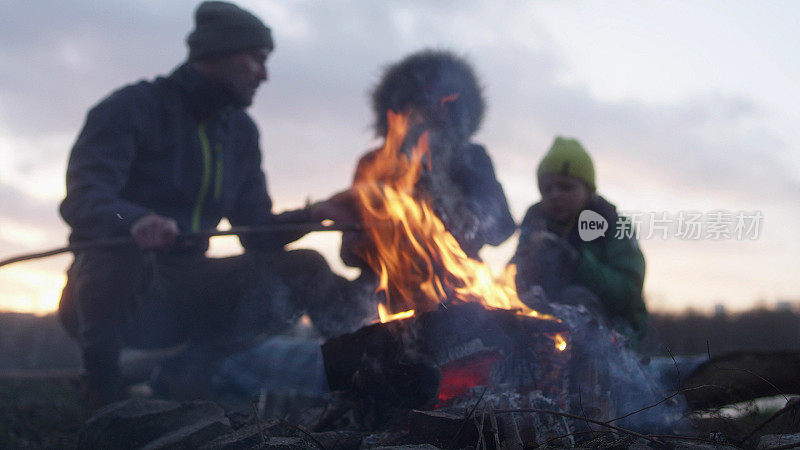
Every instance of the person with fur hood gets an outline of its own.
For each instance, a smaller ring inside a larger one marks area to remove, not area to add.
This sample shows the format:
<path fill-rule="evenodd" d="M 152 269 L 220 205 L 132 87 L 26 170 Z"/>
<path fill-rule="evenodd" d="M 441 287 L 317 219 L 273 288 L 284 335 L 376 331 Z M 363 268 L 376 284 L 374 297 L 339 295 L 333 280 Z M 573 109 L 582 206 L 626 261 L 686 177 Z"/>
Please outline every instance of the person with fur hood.
<path fill-rule="evenodd" d="M 388 130 L 387 111 L 410 112 L 415 125 L 410 126 L 403 145 L 403 151 L 410 155 L 411 150 L 423 133 L 428 132 L 431 163 L 426 165 L 415 187 L 415 193 L 430 200 L 434 211 L 468 256 L 479 260 L 478 252 L 485 245 L 498 245 L 506 240 L 516 229 L 502 186 L 496 179 L 491 159 L 483 146 L 472 142 L 470 138 L 479 128 L 485 108 L 482 89 L 470 64 L 463 58 L 442 50 L 424 50 L 412 54 L 389 66 L 372 92 L 372 108 L 375 115 L 375 129 L 377 136 L 386 137 Z M 360 256 L 369 251 L 371 244 L 362 232 L 350 232 L 343 235 L 341 258 L 347 265 L 362 269 L 362 279 L 375 277 Z M 379 151 L 374 149 L 361 157 L 355 173 Z"/>

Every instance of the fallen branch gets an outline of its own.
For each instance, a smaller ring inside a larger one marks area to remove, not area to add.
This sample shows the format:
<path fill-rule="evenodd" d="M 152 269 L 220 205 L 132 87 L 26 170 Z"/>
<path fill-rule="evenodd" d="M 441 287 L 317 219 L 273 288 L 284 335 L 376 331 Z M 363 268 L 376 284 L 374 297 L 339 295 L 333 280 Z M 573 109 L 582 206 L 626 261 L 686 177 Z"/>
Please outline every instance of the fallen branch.
<path fill-rule="evenodd" d="M 453 448 L 453 447 L 467 422 L 473 415 L 478 406 L 482 400 L 489 386 L 485 387 L 477 401 L 470 411 L 467 413 L 458 430 L 451 440 L 450 444 L 445 448 Z"/>
<path fill-rule="evenodd" d="M 742 439 L 738 442 L 742 444 L 746 442 L 765 426 L 792 409 L 797 407 L 800 402 L 800 398 L 792 398 L 786 405 L 785 407 L 777 411 L 764 420 L 756 426 Z"/>

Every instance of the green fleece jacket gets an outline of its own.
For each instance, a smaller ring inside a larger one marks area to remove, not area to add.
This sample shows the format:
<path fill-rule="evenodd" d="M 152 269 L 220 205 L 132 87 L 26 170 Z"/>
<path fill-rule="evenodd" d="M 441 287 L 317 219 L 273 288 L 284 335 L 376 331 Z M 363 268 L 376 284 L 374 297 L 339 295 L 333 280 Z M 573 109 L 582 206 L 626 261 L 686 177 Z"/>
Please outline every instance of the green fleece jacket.
<path fill-rule="evenodd" d="M 542 224 L 546 225 L 547 230 L 559 235 L 578 251 L 579 257 L 574 273 L 570 275 L 572 283 L 584 286 L 597 295 L 614 319 L 624 319 L 631 327 L 634 334 L 630 337 L 637 341 L 644 335 L 647 329 L 647 311 L 642 295 L 643 282 L 645 273 L 645 260 L 635 238 L 628 232 L 631 228 L 629 220 L 617 214 L 615 206 L 599 196 L 595 196 L 585 208 L 600 214 L 608 223 L 608 229 L 605 235 L 591 241 L 585 241 L 579 237 L 577 222 L 563 229 L 547 220 L 540 204 L 533 205 L 527 212 L 521 225 L 520 246 L 528 242 L 531 234 L 542 230 Z"/>

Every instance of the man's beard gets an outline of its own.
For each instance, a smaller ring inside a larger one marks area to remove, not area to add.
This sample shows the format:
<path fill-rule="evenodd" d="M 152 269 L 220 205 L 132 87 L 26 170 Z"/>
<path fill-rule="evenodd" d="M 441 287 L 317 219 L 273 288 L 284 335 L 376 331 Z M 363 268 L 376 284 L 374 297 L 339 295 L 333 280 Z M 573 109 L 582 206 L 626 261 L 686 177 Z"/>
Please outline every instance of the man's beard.
<path fill-rule="evenodd" d="M 229 102 L 231 106 L 244 109 L 252 105 L 255 93 L 251 94 L 245 89 L 241 89 L 229 83 L 220 83 L 219 85 L 226 94 Z"/>
<path fill-rule="evenodd" d="M 235 107 L 244 109 L 250 107 L 252 104 L 254 95 L 250 95 L 247 93 L 233 91 L 231 92 L 232 102 L 233 106 Z"/>

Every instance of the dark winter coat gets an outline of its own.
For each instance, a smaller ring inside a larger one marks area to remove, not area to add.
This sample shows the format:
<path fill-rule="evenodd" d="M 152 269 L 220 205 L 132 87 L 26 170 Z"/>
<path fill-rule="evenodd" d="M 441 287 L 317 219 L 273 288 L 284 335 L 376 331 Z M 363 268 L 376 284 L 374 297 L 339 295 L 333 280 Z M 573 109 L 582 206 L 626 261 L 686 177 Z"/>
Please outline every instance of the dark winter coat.
<path fill-rule="evenodd" d="M 545 218 L 541 203 L 534 204 L 527 212 L 520 226 L 521 230 L 517 255 L 525 253 L 523 247 L 531 241 L 532 235 L 541 230 L 543 225 L 550 231 L 565 239 L 579 254 L 571 281 L 587 288 L 597 296 L 612 316 L 624 319 L 633 329 L 636 338 L 641 337 L 647 330 L 647 313 L 642 293 L 645 270 L 645 260 L 635 238 L 625 231 L 631 230 L 630 220 L 618 215 L 615 206 L 600 196 L 595 196 L 584 209 L 589 209 L 601 215 L 608 223 L 608 230 L 605 235 L 591 241 L 585 241 L 580 238 L 577 225 L 573 224 L 565 230 L 561 230 Z"/>
<path fill-rule="evenodd" d="M 182 233 L 214 229 L 224 216 L 233 225 L 262 225 L 271 223 L 308 220 L 304 210 L 273 216 L 262 169 L 258 129 L 243 109 L 233 107 L 229 93 L 210 83 L 186 63 L 167 76 L 127 86 L 111 94 L 92 109 L 72 150 L 67 172 L 67 195 L 60 207 L 61 215 L 72 228 L 70 240 L 74 242 L 101 237 L 128 235 L 131 226 L 139 217 L 151 212 L 175 219 Z M 264 239 L 242 240 L 246 248 L 276 249 L 299 237 L 295 232 Z M 201 252 L 208 246 L 205 242 L 198 245 Z"/>

